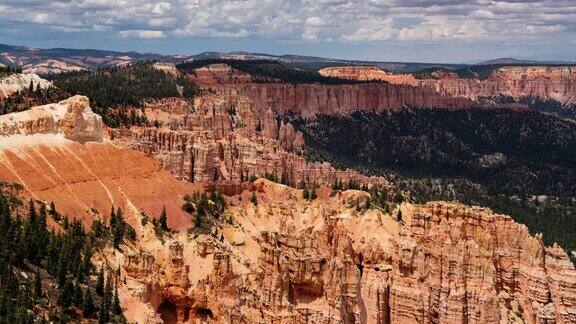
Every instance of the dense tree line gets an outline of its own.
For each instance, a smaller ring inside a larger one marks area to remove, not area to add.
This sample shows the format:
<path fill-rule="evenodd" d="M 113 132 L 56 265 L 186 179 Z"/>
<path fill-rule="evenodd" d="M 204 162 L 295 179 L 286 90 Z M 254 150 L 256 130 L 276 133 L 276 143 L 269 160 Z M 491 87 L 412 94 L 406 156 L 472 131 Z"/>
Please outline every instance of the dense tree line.
<path fill-rule="evenodd" d="M 68 94 L 61 90 L 53 87 L 42 88 L 32 82 L 27 88 L 17 92 L 6 98 L 0 102 L 0 115 L 2 115 L 10 113 L 23 111 L 35 106 L 44 105 L 60 101 L 67 98 Z"/>
<path fill-rule="evenodd" d="M 47 320 L 65 322 L 99 317 L 100 322 L 112 321 L 122 321 L 122 312 L 116 292 L 115 278 L 111 271 L 107 271 L 106 291 L 101 294 L 93 288 L 94 284 L 89 278 L 94 273 L 94 266 L 90 260 L 98 245 L 98 240 L 90 233 L 86 233 L 79 221 L 68 222 L 67 217 L 62 217 L 54 208 L 54 204 L 47 205 L 29 201 L 26 217 L 19 216 L 18 200 L 4 190 L 0 190 L 0 323 L 29 323 Z M 49 216 L 60 225 L 62 231 L 54 231 L 47 226 Z"/>
<path fill-rule="evenodd" d="M 94 111 L 102 116 L 105 123 L 113 128 L 122 125 L 132 125 L 145 122 L 145 120 L 140 119 L 142 114 L 128 112 L 125 107 L 141 108 L 145 99 L 159 99 L 171 97 L 177 97 L 192 98 L 198 94 L 198 90 L 191 82 L 184 78 L 176 78 L 164 72 L 153 67 L 153 62 L 138 62 L 126 67 L 111 67 L 96 71 L 79 71 L 50 75 L 45 78 L 52 80 L 57 87 L 72 95 L 81 94 L 89 97 Z"/>
<path fill-rule="evenodd" d="M 412 73 L 413 76 L 418 79 L 435 79 L 434 72 L 451 72 L 456 74 L 461 78 L 470 78 L 487 79 L 496 71 L 501 68 L 515 66 L 521 67 L 540 66 L 544 65 L 551 67 L 572 66 L 575 64 L 550 64 L 536 63 L 532 64 L 528 63 L 509 63 L 507 64 L 482 64 L 460 67 L 453 69 L 447 69 L 443 67 L 430 67 L 419 70 Z"/>
<path fill-rule="evenodd" d="M 9 75 L 18 73 L 22 73 L 22 69 L 20 67 L 16 66 L 17 67 L 7 66 L 1 66 L 0 64 L 0 77 L 4 77 Z"/>
<path fill-rule="evenodd" d="M 449 180 L 451 184 L 444 184 L 451 189 L 435 197 L 441 199 L 453 198 L 468 203 L 478 203 L 512 215 L 519 221 L 524 223 L 534 232 L 545 232 L 547 240 L 556 240 L 566 248 L 576 248 L 573 236 L 576 224 L 575 204 L 570 203 L 576 195 L 576 124 L 533 111 L 495 110 L 475 109 L 455 111 L 436 109 L 420 109 L 388 114 L 357 112 L 348 117 L 318 116 L 308 121 L 294 116 L 286 117 L 304 134 L 307 145 L 311 147 L 306 151 L 308 159 L 327 160 L 344 167 L 353 167 L 366 173 L 383 175 L 400 174 L 404 178 L 421 179 L 436 178 Z M 553 197 L 554 204 L 540 205 L 535 210 L 528 198 L 541 195 Z M 476 185 L 453 186 L 459 178 Z M 514 203 L 514 197 L 526 197 L 519 203 Z M 406 186 L 406 190 L 416 192 L 414 186 Z M 446 194 L 456 191 L 456 195 Z"/>
<path fill-rule="evenodd" d="M 280 61 L 272 60 L 241 60 L 219 59 L 206 59 L 204 60 L 197 60 L 185 62 L 177 65 L 177 68 L 185 72 L 189 72 L 208 65 L 221 63 L 229 65 L 235 69 L 249 74 L 254 78 L 256 82 L 270 82 L 276 80 L 280 80 L 285 82 L 298 84 L 307 83 L 336 84 L 346 84 L 361 83 L 365 81 L 354 81 L 331 77 L 322 76 L 318 71 L 302 69 Z"/>

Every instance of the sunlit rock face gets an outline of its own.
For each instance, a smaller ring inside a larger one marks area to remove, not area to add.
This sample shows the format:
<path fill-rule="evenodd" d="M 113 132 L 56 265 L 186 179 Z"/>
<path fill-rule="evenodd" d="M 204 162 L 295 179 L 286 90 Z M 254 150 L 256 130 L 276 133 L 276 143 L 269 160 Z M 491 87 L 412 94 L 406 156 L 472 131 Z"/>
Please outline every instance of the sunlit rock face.
<path fill-rule="evenodd" d="M 365 199 L 367 194 L 359 191 L 346 191 L 330 196 L 328 188 L 320 188 L 317 201 L 302 200 L 302 191 L 263 180 L 257 180 L 252 188 L 258 197 L 258 206 L 250 203 L 251 191 L 228 198 L 229 208 L 222 217 L 226 221 L 214 225 L 209 234 L 175 234 L 161 242 L 155 240 L 151 225 L 136 227 L 142 243 L 127 246 L 123 255 L 107 259 L 111 267 L 121 267 L 122 286 L 121 291 L 122 303 L 129 321 L 151 323 L 160 320 L 185 323 L 201 320 L 211 322 L 236 322 L 389 323 L 502 323 L 515 322 L 540 323 L 548 321 L 571 323 L 576 320 L 576 272 L 566 253 L 556 246 L 546 248 L 539 237 L 530 236 L 525 226 L 515 223 L 510 217 L 493 213 L 486 209 L 442 202 L 433 202 L 422 205 L 404 204 L 390 214 L 375 209 L 359 210 L 353 206 L 353 201 Z"/>
<path fill-rule="evenodd" d="M 429 88 L 443 95 L 465 98 L 475 100 L 485 97 L 494 97 L 505 96 L 519 99 L 525 97 L 535 97 L 554 100 L 567 105 L 576 103 L 576 67 L 572 66 L 509 66 L 492 69 L 484 75 L 473 76 L 465 78 L 458 76 L 455 72 L 443 71 L 432 72 L 430 76 L 419 79 L 410 74 L 393 74 L 371 67 L 333 67 L 324 69 L 319 72 L 323 75 L 351 80 L 379 80 L 397 84 L 403 84 Z"/>
<path fill-rule="evenodd" d="M 101 142 L 103 139 L 103 127 L 102 118 L 98 115 L 93 113 L 89 105 L 89 99 L 84 96 L 75 96 L 55 104 L 51 104 L 32 108 L 26 111 L 0 116 L 0 136 L 21 135 L 48 134 L 61 134 L 64 138 L 81 143 L 92 141 Z"/>

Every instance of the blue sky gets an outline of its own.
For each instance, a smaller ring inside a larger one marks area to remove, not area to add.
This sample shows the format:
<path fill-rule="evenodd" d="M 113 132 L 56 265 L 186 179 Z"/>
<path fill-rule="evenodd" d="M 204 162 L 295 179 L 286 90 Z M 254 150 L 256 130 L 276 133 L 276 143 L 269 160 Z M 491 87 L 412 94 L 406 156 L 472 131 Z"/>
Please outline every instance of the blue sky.
<path fill-rule="evenodd" d="M 233 51 L 238 50 L 279 54 L 298 54 L 342 58 L 390 61 L 462 62 L 500 57 L 529 57 L 536 54 L 557 53 L 562 58 L 576 51 L 576 0 L 570 0 L 360 0 L 166 0 L 154 2 L 143 0 L 0 0 L 0 42 L 4 43 L 44 48 L 54 47 L 87 48 L 180 54 L 192 54 L 204 51 Z"/>

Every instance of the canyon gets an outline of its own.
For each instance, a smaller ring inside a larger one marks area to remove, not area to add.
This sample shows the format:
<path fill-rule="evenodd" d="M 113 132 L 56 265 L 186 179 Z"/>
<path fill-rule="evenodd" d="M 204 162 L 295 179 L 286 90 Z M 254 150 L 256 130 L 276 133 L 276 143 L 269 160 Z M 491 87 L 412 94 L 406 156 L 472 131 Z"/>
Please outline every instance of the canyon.
<path fill-rule="evenodd" d="M 454 322 L 487 323 L 516 322 L 538 323 L 550 321 L 569 323 L 576 319 L 576 273 L 565 252 L 557 246 L 544 247 L 539 238 L 530 236 L 525 227 L 515 223 L 507 216 L 494 214 L 486 209 L 442 202 L 432 202 L 424 205 L 402 204 L 392 215 L 376 210 L 358 210 L 352 207 L 353 201 L 366 199 L 366 194 L 358 191 L 339 192 L 332 198 L 322 189 L 318 200 L 311 202 L 301 199 L 301 191 L 264 180 L 257 180 L 251 189 L 259 197 L 257 207 L 249 202 L 250 190 L 229 199 L 230 206 L 224 217 L 229 220 L 213 228 L 211 236 L 198 235 L 194 240 L 184 233 L 175 234 L 163 245 L 147 243 L 128 247 L 131 254 L 104 259 L 113 267 L 122 266 L 122 277 L 127 283 L 123 290 L 123 304 L 128 318 L 140 322 L 153 322 L 155 309 L 160 309 L 160 316 L 182 322 L 199 320 L 219 322 L 282 322 L 409 323 Z M 151 235 L 151 229 L 145 228 L 142 235 L 144 239 Z M 399 221 L 396 216 L 399 211 L 402 215 Z"/>
<path fill-rule="evenodd" d="M 95 219 L 108 223 L 111 207 L 122 208 L 125 221 L 135 230 L 135 239 L 122 241 L 118 249 L 108 245 L 91 258 L 97 269 L 115 269 L 122 310 L 128 322 L 146 323 L 243 322 L 380 323 L 576 323 L 576 271 L 567 253 L 558 245 L 546 246 L 540 234 L 531 235 L 526 227 L 486 208 L 441 201 L 422 203 L 391 201 L 390 211 L 370 204 L 371 193 L 359 190 L 331 190 L 336 179 L 377 188 L 391 196 L 398 190 L 386 179 L 307 160 L 305 138 L 282 115 L 291 113 L 309 117 L 319 114 L 345 115 L 359 109 L 381 112 L 410 108 L 441 108 L 458 109 L 473 105 L 475 97 L 446 92 L 427 86 L 383 83 L 327 84 L 290 84 L 272 80 L 264 84 L 225 65 L 215 65 L 185 75 L 204 91 L 193 99 L 171 98 L 144 101 L 143 108 L 148 123 L 139 126 L 108 128 L 92 110 L 88 97 L 75 96 L 60 102 L 0 117 L 0 182 L 21 184 L 23 197 L 57 205 L 58 210 L 90 227 Z M 206 228 L 196 226 L 198 214 L 183 211 L 187 195 L 206 191 L 211 187 L 225 194 L 226 210 Z M 170 230 L 160 235 L 149 218 L 156 219 L 165 208 Z M 296 189 L 298 182 L 314 187 L 318 197 L 305 199 L 304 189 Z M 180 76 L 170 65 L 155 66 L 171 75 Z M 262 178 L 273 174 L 283 185 Z"/>
<path fill-rule="evenodd" d="M 301 133 L 295 131 L 292 125 L 277 119 L 276 115 L 269 108 L 264 114 L 246 97 L 236 95 L 208 94 L 199 97 L 192 101 L 174 98 L 146 103 L 147 120 L 160 127 L 133 127 L 129 129 L 109 129 L 110 137 L 117 144 L 144 152 L 157 160 L 178 179 L 194 182 L 215 184 L 227 193 L 233 193 L 242 189 L 242 184 L 252 176 L 263 177 L 267 174 L 275 175 L 278 179 L 284 178 L 286 183 L 295 185 L 301 182 L 331 185 L 337 180 L 390 187 L 387 181 L 380 177 L 370 177 L 353 170 L 338 170 L 327 163 L 309 162 L 303 157 L 304 141 Z"/>
<path fill-rule="evenodd" d="M 436 108 L 459 109 L 473 105 L 472 100 L 443 95 L 431 89 L 409 85 L 374 82 L 351 84 L 305 84 L 281 82 L 277 80 L 270 82 L 257 81 L 251 76 L 243 72 L 231 68 L 223 64 L 213 64 L 187 73 L 187 78 L 201 88 L 230 95 L 239 95 L 249 98 L 253 103 L 254 107 L 262 113 L 269 109 L 279 115 L 291 113 L 309 117 L 319 114 L 331 114 L 344 115 L 357 110 L 380 112 L 400 110 L 406 108 Z"/>
<path fill-rule="evenodd" d="M 515 98 L 530 97 L 537 97 L 555 100 L 565 105 L 576 104 L 576 67 L 572 66 L 507 66 L 485 67 L 483 72 L 469 72 L 477 74 L 470 77 L 461 77 L 456 72 L 444 70 L 433 71 L 420 78 L 412 74 L 402 74 L 386 72 L 374 67 L 359 67 L 336 67 L 326 68 L 319 71 L 321 75 L 353 80 L 376 80 L 389 82 L 393 84 L 402 84 L 416 86 L 431 89 L 440 94 L 476 100 L 483 97 L 495 97 L 506 96 Z"/>

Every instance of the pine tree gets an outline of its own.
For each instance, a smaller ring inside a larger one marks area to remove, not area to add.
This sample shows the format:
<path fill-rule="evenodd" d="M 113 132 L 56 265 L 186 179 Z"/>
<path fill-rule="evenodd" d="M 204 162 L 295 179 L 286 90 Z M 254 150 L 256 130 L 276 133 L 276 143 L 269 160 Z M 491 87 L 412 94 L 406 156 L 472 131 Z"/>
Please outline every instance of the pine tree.
<path fill-rule="evenodd" d="M 80 307 L 83 305 L 84 298 L 82 289 L 78 281 L 77 280 L 74 286 L 74 293 L 73 302 L 75 306 Z"/>
<path fill-rule="evenodd" d="M 82 307 L 84 317 L 89 318 L 93 316 L 94 314 L 94 301 L 89 287 L 84 294 L 83 302 Z"/>
<path fill-rule="evenodd" d="M 113 312 L 117 315 L 121 315 L 122 313 L 122 309 L 120 303 L 117 284 L 116 284 L 114 297 L 113 306 Z"/>
<path fill-rule="evenodd" d="M 308 189 L 306 186 L 303 190 L 303 199 L 308 200 L 310 198 L 310 194 Z"/>
<path fill-rule="evenodd" d="M 397 221 L 399 222 L 403 221 L 403 215 L 401 210 L 399 210 L 397 216 Z"/>
<path fill-rule="evenodd" d="M 64 285 L 64 286 L 60 288 L 60 303 L 61 307 L 65 309 L 71 306 L 72 305 L 73 293 L 73 285 L 70 280 L 67 280 Z"/>
<path fill-rule="evenodd" d="M 258 201 L 255 191 L 254 193 L 253 191 L 252 196 L 250 201 L 256 206 L 258 205 Z"/>
<path fill-rule="evenodd" d="M 96 286 L 96 292 L 99 296 L 103 296 L 104 292 L 104 270 L 102 266 L 98 275 Z"/>
<path fill-rule="evenodd" d="M 39 299 L 42 298 L 42 294 L 41 277 L 39 271 L 37 270 L 34 278 L 32 290 L 33 292 L 33 296 L 35 299 Z"/>
<path fill-rule="evenodd" d="M 159 220 L 160 227 L 164 230 L 167 231 L 169 230 L 167 223 L 167 218 L 166 209 L 164 205 Z"/>

